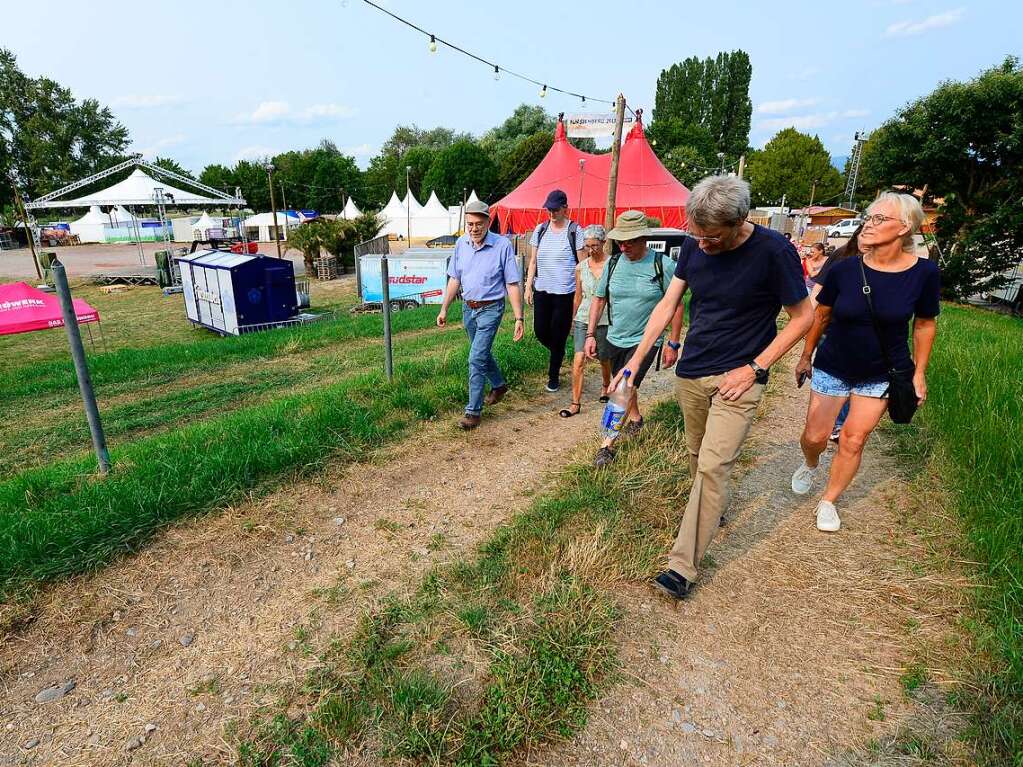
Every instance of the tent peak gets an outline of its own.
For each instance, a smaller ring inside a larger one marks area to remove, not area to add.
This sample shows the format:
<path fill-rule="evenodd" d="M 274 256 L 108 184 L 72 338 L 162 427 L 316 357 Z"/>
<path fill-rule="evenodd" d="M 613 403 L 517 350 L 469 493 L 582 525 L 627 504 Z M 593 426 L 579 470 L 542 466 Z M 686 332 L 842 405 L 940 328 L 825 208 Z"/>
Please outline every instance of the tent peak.
<path fill-rule="evenodd" d="M 554 140 L 555 142 L 560 141 L 567 141 L 567 132 L 563 120 L 559 117 L 556 126 Z"/>

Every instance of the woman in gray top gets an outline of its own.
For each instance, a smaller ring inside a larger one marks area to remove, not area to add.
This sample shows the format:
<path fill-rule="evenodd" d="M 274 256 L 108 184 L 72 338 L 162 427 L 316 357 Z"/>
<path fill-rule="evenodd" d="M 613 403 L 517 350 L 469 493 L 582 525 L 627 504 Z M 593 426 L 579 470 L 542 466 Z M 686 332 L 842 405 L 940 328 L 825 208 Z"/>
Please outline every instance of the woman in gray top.
<path fill-rule="evenodd" d="M 604 250 L 606 235 L 604 226 L 594 225 L 586 228 L 583 233 L 585 258 L 575 268 L 575 289 L 573 303 L 573 325 L 574 355 L 572 367 L 572 400 L 569 406 L 559 412 L 560 417 L 570 417 L 580 412 L 583 384 L 583 376 L 586 357 L 584 349 L 588 325 L 591 300 L 596 286 L 604 270 L 608 260 Z M 608 398 L 607 390 L 611 379 L 611 363 L 607 343 L 608 318 L 606 308 L 599 319 L 595 332 L 597 344 L 597 357 L 600 363 L 602 376 L 601 402 L 606 402 Z"/>

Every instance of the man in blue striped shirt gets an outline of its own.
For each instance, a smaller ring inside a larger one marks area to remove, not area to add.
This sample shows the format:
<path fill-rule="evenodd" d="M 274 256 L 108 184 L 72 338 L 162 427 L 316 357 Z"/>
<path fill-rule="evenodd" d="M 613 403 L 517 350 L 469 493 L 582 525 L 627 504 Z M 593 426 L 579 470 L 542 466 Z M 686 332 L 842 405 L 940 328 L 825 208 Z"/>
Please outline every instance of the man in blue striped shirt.
<path fill-rule="evenodd" d="M 470 341 L 469 364 L 469 401 L 458 426 L 466 431 L 480 425 L 483 404 L 497 404 L 509 390 L 506 381 L 492 353 L 492 346 L 503 316 L 506 297 L 511 302 L 515 318 L 514 340 L 519 341 L 523 334 L 523 310 L 520 289 L 521 275 L 510 240 L 488 230 L 490 222 L 489 207 L 483 202 L 474 201 L 467 204 L 465 210 L 466 234 L 458 239 L 448 266 L 448 284 L 436 325 L 445 327 L 447 310 L 461 286 L 463 297 L 463 323 Z M 484 399 L 485 384 L 489 379 L 491 390 Z"/>

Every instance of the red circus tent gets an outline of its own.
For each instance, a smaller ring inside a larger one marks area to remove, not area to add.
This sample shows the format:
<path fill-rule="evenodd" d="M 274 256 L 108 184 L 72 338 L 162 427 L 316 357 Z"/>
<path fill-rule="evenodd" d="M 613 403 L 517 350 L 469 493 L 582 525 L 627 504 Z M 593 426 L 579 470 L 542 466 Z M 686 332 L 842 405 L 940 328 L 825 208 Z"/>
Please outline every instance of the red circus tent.
<path fill-rule="evenodd" d="M 514 190 L 490 207 L 492 214 L 499 218 L 501 232 L 526 233 L 548 218 L 542 206 L 549 192 L 557 188 L 565 191 L 569 202 L 569 217 L 583 226 L 604 223 L 611 154 L 590 154 L 577 149 L 568 142 L 564 125 L 559 120 L 551 149 L 534 171 Z M 661 163 L 646 140 L 641 122 L 637 120 L 623 143 L 620 156 L 615 215 L 630 209 L 641 210 L 649 216 L 658 218 L 665 227 L 686 228 L 685 206 L 690 192 Z"/>
<path fill-rule="evenodd" d="M 0 285 L 0 335 L 13 334 L 58 327 L 62 327 L 64 323 L 59 300 L 56 296 L 46 293 L 23 282 Z M 73 306 L 79 323 L 98 322 L 100 318 L 97 310 L 81 299 L 73 299 Z"/>

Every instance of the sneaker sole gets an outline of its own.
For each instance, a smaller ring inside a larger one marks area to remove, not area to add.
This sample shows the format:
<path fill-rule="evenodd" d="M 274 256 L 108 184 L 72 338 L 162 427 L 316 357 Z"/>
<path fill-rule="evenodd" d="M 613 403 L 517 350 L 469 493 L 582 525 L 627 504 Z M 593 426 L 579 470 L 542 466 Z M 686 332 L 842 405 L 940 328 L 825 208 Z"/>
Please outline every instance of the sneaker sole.
<path fill-rule="evenodd" d="M 831 533 L 838 532 L 842 526 L 840 520 L 838 524 L 833 526 L 829 524 L 823 526 L 819 521 L 816 525 L 817 529 L 822 532 Z"/>
<path fill-rule="evenodd" d="M 679 596 L 675 593 L 655 580 L 651 582 L 654 588 L 664 595 L 677 602 L 685 601 L 688 597 L 688 593 L 683 596 Z"/>
<path fill-rule="evenodd" d="M 802 489 L 798 488 L 793 481 L 790 486 L 793 492 L 798 495 L 808 495 L 814 485 L 811 484 Z"/>

